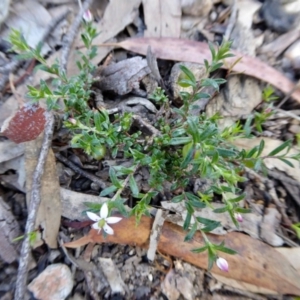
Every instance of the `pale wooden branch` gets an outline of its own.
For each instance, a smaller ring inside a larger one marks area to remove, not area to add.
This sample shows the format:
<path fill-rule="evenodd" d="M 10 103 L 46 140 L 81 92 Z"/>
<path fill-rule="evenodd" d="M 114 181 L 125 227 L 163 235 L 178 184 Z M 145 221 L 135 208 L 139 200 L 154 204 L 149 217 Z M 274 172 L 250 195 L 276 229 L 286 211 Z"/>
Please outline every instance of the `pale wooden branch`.
<path fill-rule="evenodd" d="M 54 124 L 54 118 L 52 112 L 47 112 L 46 123 L 43 142 L 37 165 L 33 177 L 31 196 L 25 232 L 25 238 L 23 242 L 20 256 L 18 272 L 16 284 L 15 296 L 14 300 L 23 300 L 26 292 L 26 286 L 27 282 L 30 248 L 29 233 L 33 231 L 37 213 L 40 202 L 40 187 L 45 163 L 52 140 Z M 88 9 L 92 1 L 93 0 L 87 0 L 84 5 L 82 10 L 77 15 L 64 44 L 61 59 L 62 67 L 62 71 L 66 72 L 66 64 L 72 43 L 79 28 L 83 12 Z"/>

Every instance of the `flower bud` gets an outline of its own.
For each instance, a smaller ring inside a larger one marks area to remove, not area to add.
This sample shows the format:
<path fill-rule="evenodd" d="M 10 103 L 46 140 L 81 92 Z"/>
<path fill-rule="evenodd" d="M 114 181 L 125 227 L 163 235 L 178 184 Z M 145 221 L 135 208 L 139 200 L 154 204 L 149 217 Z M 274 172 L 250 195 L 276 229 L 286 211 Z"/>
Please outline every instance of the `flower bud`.
<path fill-rule="evenodd" d="M 219 269 L 225 272 L 228 272 L 229 268 L 228 263 L 224 258 L 219 257 L 216 262 L 217 265 Z"/>
<path fill-rule="evenodd" d="M 93 17 L 90 11 L 91 10 L 88 10 L 84 12 L 83 16 L 83 20 L 88 23 L 93 21 Z"/>
<path fill-rule="evenodd" d="M 237 221 L 241 223 L 242 221 L 243 223 L 243 218 L 241 214 L 239 213 L 235 213 L 234 216 Z"/>
<path fill-rule="evenodd" d="M 77 123 L 76 119 L 73 118 L 69 118 L 68 120 L 72 125 L 76 125 Z"/>

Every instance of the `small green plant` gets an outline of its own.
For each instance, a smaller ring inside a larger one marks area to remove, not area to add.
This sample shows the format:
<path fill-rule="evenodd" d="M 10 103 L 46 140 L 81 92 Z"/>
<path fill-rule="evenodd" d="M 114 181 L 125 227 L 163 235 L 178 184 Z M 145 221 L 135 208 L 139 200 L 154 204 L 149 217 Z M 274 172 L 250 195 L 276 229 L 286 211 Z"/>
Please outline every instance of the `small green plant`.
<path fill-rule="evenodd" d="M 39 230 L 35 230 L 33 231 L 29 233 L 28 232 L 29 240 L 30 245 L 32 245 L 36 242 L 38 235 Z M 12 242 L 17 242 L 25 238 L 25 235 L 20 235 L 22 236 L 17 237 L 12 240 Z"/>
<path fill-rule="evenodd" d="M 263 90 L 262 96 L 263 102 L 260 111 L 255 111 L 253 115 L 249 116 L 244 127 L 245 132 L 246 132 L 249 136 L 253 128 L 255 128 L 259 134 L 263 132 L 263 124 L 275 113 L 274 109 L 273 102 L 278 99 L 278 97 L 274 95 L 274 91 L 272 87 L 268 86 Z"/>
<path fill-rule="evenodd" d="M 294 223 L 296 224 L 292 224 L 291 227 L 295 232 L 298 239 L 300 240 L 300 223 Z"/>
<path fill-rule="evenodd" d="M 154 126 L 157 131 L 150 136 L 138 130 L 132 131 L 133 115 L 128 113 L 109 115 L 105 109 L 98 110 L 90 108 L 89 102 L 92 89 L 93 78 L 91 74 L 95 68 L 90 62 L 96 54 L 96 48 L 91 44 L 97 33 L 90 22 L 83 22 L 82 39 L 87 49 L 87 53 L 81 53 L 81 61 L 77 62 L 79 74 L 69 78 L 60 70 L 58 62 L 49 67 L 40 53 L 41 47 L 31 49 L 18 31 L 12 30 L 10 40 L 15 51 L 19 52 L 22 57 L 37 59 L 40 63 L 39 68 L 56 76 L 51 87 L 41 80 L 39 89 L 28 85 L 28 95 L 33 102 L 45 99 L 49 109 L 53 109 L 64 114 L 66 128 L 73 132 L 72 147 L 81 149 L 99 161 L 106 155 L 114 158 L 121 155 L 131 161 L 132 165 L 128 167 L 120 166 L 111 167 L 109 171 L 111 185 L 100 192 L 100 196 L 107 196 L 111 198 L 105 210 L 105 218 L 114 207 L 127 217 L 122 191 L 128 186 L 136 202 L 130 214 L 135 216 L 138 225 L 142 215 L 148 215 L 151 201 L 164 187 L 166 181 L 171 182 L 171 189 L 174 193 L 173 203 L 184 202 L 187 213 L 183 227 L 187 232 L 186 241 L 191 240 L 197 230 L 201 231 L 206 245 L 193 251 L 198 253 L 208 251 L 209 270 L 216 263 L 221 270 L 228 271 L 228 264 L 224 259 L 218 256 L 219 252 L 234 254 L 234 250 L 225 247 L 224 243 L 216 244 L 210 242 L 207 233 L 222 225 L 217 221 L 194 216 L 195 210 L 209 207 L 216 213 L 227 213 L 237 228 L 242 220 L 242 214 L 250 211 L 239 205 L 244 196 L 238 184 L 245 180 L 242 175 L 246 166 L 257 171 L 265 170 L 264 159 L 268 157 L 275 157 L 291 165 L 290 159 L 299 160 L 299 155 L 287 157 L 287 152 L 291 146 L 291 141 L 287 141 L 264 157 L 260 156 L 264 147 L 264 141 L 249 150 L 239 150 L 231 143 L 234 139 L 244 137 L 248 134 L 239 123 L 222 130 L 218 128 L 219 115 L 209 117 L 203 113 L 195 116 L 192 112 L 197 100 L 211 97 L 202 91 L 208 85 L 218 91 L 221 84 L 227 82 L 222 78 L 211 78 L 210 74 L 222 66 L 224 58 L 232 56 L 230 50 L 231 42 L 225 41 L 216 49 L 211 43 L 212 62 L 205 61 L 207 77 L 197 82 L 193 73 L 186 66 L 181 66 L 183 76 L 178 84 L 183 87 L 192 87 L 192 93 L 181 92 L 183 104 L 180 108 L 173 107 L 162 89 L 158 88 L 151 98 L 166 114 L 158 114 Z M 135 174 L 142 166 L 149 170 L 149 191 L 141 191 L 135 179 Z M 196 194 L 189 188 L 190 181 L 197 178 L 208 179 L 212 182 L 207 189 Z M 214 209 L 212 200 L 218 194 L 224 205 L 220 208 Z M 105 224 L 98 224 L 104 217 L 91 215 L 99 228 L 104 228 Z M 100 211 L 101 204 L 90 206 L 91 211 Z M 270 99 L 272 93 L 266 91 L 264 98 Z M 260 122 L 265 118 L 259 117 L 256 122 Z M 63 105 L 58 101 L 62 100 Z"/>

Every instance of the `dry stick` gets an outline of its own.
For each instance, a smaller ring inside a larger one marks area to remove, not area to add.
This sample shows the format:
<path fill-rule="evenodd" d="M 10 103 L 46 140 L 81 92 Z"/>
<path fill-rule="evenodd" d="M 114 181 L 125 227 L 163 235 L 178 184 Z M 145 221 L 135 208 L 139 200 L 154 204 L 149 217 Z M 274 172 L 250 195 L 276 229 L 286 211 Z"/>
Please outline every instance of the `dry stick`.
<path fill-rule="evenodd" d="M 229 40 L 231 34 L 233 29 L 236 22 L 237 16 L 237 2 L 238 1 L 234 0 L 232 7 L 231 15 L 230 16 L 228 25 L 224 36 L 226 40 Z"/>
<path fill-rule="evenodd" d="M 69 167 L 76 172 L 82 176 L 87 178 L 94 182 L 95 182 L 102 188 L 100 189 L 105 189 L 107 184 L 98 177 L 88 172 L 83 170 L 79 167 L 60 154 L 58 153 L 55 154 L 55 155 L 57 159 Z"/>
<path fill-rule="evenodd" d="M 82 18 L 83 12 L 87 11 L 93 0 L 87 0 L 82 7 L 82 8 L 76 17 L 70 29 L 68 34 L 65 38 L 63 42 L 63 47 L 61 55 L 60 66 L 62 71 L 66 71 L 68 59 L 73 41 L 74 41 L 82 21 Z"/>
<path fill-rule="evenodd" d="M 295 85 L 288 93 L 281 102 L 277 105 L 277 109 L 279 109 L 290 97 L 299 87 L 300 89 L 300 82 L 299 80 L 297 84 L 295 84 Z"/>
<path fill-rule="evenodd" d="M 52 113 L 48 112 L 46 114 L 46 123 L 44 137 L 36 169 L 35 170 L 33 176 L 30 204 L 28 212 L 28 218 L 26 223 L 25 238 L 23 242 L 20 256 L 18 272 L 16 284 L 15 296 L 14 299 L 17 300 L 23 300 L 26 292 L 26 286 L 27 280 L 30 249 L 29 233 L 33 231 L 36 218 L 37 210 L 41 201 L 40 197 L 40 193 L 41 179 L 43 174 L 44 168 L 45 163 L 52 140 L 54 124 L 54 118 Z M 75 20 L 77 27 L 76 29 L 73 23 L 71 30 L 70 35 L 75 37 L 74 31 L 76 33 L 81 23 L 77 21 L 82 18 L 83 11 L 80 11 Z M 69 50 L 67 51 L 63 51 L 62 56 L 62 61 L 67 61 L 67 57 L 64 56 L 69 54 Z M 87 0 L 84 6 L 84 10 L 87 10 L 92 0 Z M 55 26 L 51 21 L 51 30 L 47 30 L 48 34 L 52 31 Z M 65 43 L 64 46 L 70 49 L 70 46 Z M 68 38 L 66 40 L 72 43 L 72 39 Z M 62 20 L 66 15 L 63 14 Z M 60 20 L 58 18 L 54 20 Z"/>
<path fill-rule="evenodd" d="M 52 139 L 54 120 L 53 116 L 50 112 L 46 112 L 46 123 L 44 137 L 42 146 L 38 161 L 33 177 L 32 185 L 31 196 L 28 212 L 28 216 L 25 229 L 25 237 L 22 246 L 20 255 L 18 272 L 16 284 L 15 299 L 20 300 L 24 299 L 26 288 L 27 277 L 30 252 L 30 232 L 33 232 L 35 223 L 37 210 L 39 206 L 40 202 L 40 194 L 41 178 L 44 172 L 44 167 L 45 163 L 51 143 Z"/>

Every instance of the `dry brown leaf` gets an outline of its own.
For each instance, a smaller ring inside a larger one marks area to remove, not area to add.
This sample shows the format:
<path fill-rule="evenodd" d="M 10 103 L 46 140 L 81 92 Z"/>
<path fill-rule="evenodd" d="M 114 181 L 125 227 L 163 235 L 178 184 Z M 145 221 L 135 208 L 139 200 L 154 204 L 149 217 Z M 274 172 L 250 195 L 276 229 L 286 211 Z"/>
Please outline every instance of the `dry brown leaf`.
<path fill-rule="evenodd" d="M 300 295 L 300 276 L 290 264 L 280 253 L 269 246 L 246 235 L 234 232 L 232 232 L 223 237 L 209 234 L 209 238 L 213 243 L 220 244 L 225 238 L 225 245 L 237 251 L 238 255 L 228 255 L 222 252 L 222 256 L 228 261 L 230 268 L 229 272 L 225 274 L 214 265 L 212 272 L 238 281 L 244 285 L 250 284 L 259 287 L 264 292 L 276 294 L 285 294 Z M 115 233 L 104 238 L 102 234 L 98 234 L 97 230 L 91 229 L 88 235 L 76 241 L 64 244 L 66 247 L 75 248 L 88 244 L 90 242 L 105 243 L 115 243 L 132 245 L 147 248 L 149 244 L 149 239 L 153 221 L 151 218 L 143 217 L 137 227 L 135 217 L 131 217 L 113 225 Z M 190 250 L 203 246 L 204 242 L 200 232 L 197 232 L 192 240 L 188 243 L 183 241 L 186 234 L 181 227 L 165 221 L 158 244 L 158 251 L 181 259 L 201 268 L 207 268 L 207 253 L 194 253 Z"/>
<path fill-rule="evenodd" d="M 0 146 L 0 154 L 1 152 L 0 159 L 0 163 L 3 163 L 13 159 L 22 155 L 23 155 L 24 151 L 24 144 L 17 144 L 11 141 L 7 140 L 3 141 L 1 141 Z"/>
<path fill-rule="evenodd" d="M 56 168 L 55 156 L 52 150 L 50 149 L 45 163 L 40 192 L 41 202 L 37 214 L 35 229 L 40 226 L 44 229 L 43 234 L 43 238 L 50 248 L 57 248 L 57 236 L 60 224 L 61 216 L 60 189 Z M 37 139 L 26 143 L 25 154 L 25 164 L 27 180 L 26 182 L 27 198 L 27 203 L 31 196 L 32 177 L 36 167 L 42 143 L 43 137 L 41 134 Z M 41 239 L 38 239 L 34 246 L 37 247 L 43 243 Z"/>
<path fill-rule="evenodd" d="M 283 247 L 276 248 L 276 250 L 284 256 L 297 271 L 300 277 L 300 247 L 290 248 Z"/>
<path fill-rule="evenodd" d="M 283 142 L 280 140 L 273 139 L 264 137 L 264 138 L 242 139 L 238 139 L 233 142 L 238 148 L 248 150 L 260 144 L 262 139 L 265 141 L 265 146 L 262 152 L 261 156 L 265 156 L 269 154 L 273 150 L 282 144 Z M 275 168 L 280 171 L 284 172 L 291 177 L 299 182 L 300 182 L 300 166 L 298 161 L 292 160 L 289 161 L 294 165 L 294 169 L 278 159 L 272 158 L 265 158 L 264 161 L 268 169 L 273 169 Z M 292 147 L 288 154 L 293 155 L 300 153 L 296 148 Z"/>
<path fill-rule="evenodd" d="M 13 242 L 14 239 L 21 236 L 21 231 L 18 223 L 11 211 L 11 210 L 7 203 L 0 197 L 0 258 L 4 261 L 8 263 L 12 263 L 12 262 L 17 260 L 19 256 L 20 242 Z"/>
<path fill-rule="evenodd" d="M 146 28 L 144 35 L 146 37 L 173 37 L 178 38 L 180 37 L 181 19 L 181 5 L 180 0 L 143 0 L 144 13 Z"/>
<path fill-rule="evenodd" d="M 151 46 L 151 49 L 157 58 L 178 61 L 203 63 L 204 59 L 211 60 L 211 54 L 208 46 L 206 43 L 189 40 L 170 38 L 132 38 L 116 44 L 114 45 L 146 56 L 148 47 Z M 234 72 L 241 73 L 257 78 L 274 86 L 285 93 L 289 93 L 294 87 L 294 83 L 278 71 L 256 58 L 248 56 L 233 50 L 230 51 L 235 55 L 235 57 L 226 59 L 223 68 L 227 69 L 231 67 Z M 291 96 L 300 103 L 300 87 Z M 242 58 L 239 62 L 232 67 L 232 65 L 238 58 Z"/>
<path fill-rule="evenodd" d="M 29 141 L 36 139 L 43 130 L 46 120 L 44 115 L 45 111 L 44 109 L 35 105 L 31 105 L 22 106 L 13 116 L 6 119 L 1 128 L 1 133 L 7 137 L 11 140 L 16 143 L 21 143 Z"/>

